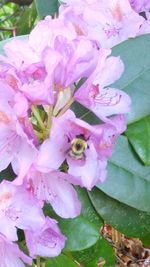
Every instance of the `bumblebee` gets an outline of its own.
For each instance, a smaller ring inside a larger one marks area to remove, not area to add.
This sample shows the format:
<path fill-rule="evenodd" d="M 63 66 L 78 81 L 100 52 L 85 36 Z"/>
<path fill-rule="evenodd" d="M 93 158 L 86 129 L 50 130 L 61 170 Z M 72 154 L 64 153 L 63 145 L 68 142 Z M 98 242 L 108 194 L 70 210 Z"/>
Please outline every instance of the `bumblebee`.
<path fill-rule="evenodd" d="M 84 159 L 85 159 L 85 155 L 84 152 L 88 147 L 87 142 L 82 138 L 77 138 L 79 137 L 75 138 L 71 141 L 71 147 L 69 151 L 69 155 L 73 158 L 77 160 Z"/>

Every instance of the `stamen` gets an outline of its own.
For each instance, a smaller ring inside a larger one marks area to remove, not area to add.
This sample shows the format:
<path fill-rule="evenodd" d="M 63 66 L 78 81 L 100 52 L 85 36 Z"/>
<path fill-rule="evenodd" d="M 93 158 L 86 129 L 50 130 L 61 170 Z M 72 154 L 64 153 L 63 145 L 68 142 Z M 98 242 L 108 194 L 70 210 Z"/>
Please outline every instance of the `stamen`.
<path fill-rule="evenodd" d="M 0 122 L 2 122 L 6 124 L 10 123 L 11 120 L 10 119 L 4 112 L 0 111 Z"/>

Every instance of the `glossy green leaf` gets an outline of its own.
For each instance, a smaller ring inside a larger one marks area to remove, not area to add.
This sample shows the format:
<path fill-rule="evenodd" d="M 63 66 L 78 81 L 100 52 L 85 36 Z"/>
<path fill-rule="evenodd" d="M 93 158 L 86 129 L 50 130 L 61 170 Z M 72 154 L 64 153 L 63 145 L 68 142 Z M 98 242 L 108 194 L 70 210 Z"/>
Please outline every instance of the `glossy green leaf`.
<path fill-rule="evenodd" d="M 37 11 L 39 18 L 41 19 L 46 16 L 48 15 L 52 15 L 56 12 L 58 11 L 58 5 L 59 7 L 58 0 L 35 0 Z"/>
<path fill-rule="evenodd" d="M 66 250 L 73 251 L 77 251 L 85 249 L 90 247 L 96 243 L 99 238 L 99 232 L 96 226 L 91 223 L 83 217 L 81 216 L 78 217 L 74 219 L 72 219 L 64 220 L 66 219 L 58 219 L 61 231 L 62 231 L 67 238 L 65 249 Z"/>
<path fill-rule="evenodd" d="M 126 134 L 128 138 L 134 149 L 142 161 L 145 165 L 150 165 L 150 116 L 146 116 L 148 117 L 144 117 L 143 119 L 136 122 L 130 125 L 129 126 L 126 132 Z"/>
<path fill-rule="evenodd" d="M 140 210 L 150 212 L 150 166 L 144 166 L 140 161 L 135 154 L 126 137 L 120 136 L 118 140 L 113 154 L 108 165 L 108 173 L 106 181 L 103 183 L 98 185 L 99 188 L 108 195 L 130 206 Z"/>
<path fill-rule="evenodd" d="M 150 247 L 150 233 L 148 233 L 143 237 L 142 236 L 141 240 L 144 246 L 146 246 Z"/>
<path fill-rule="evenodd" d="M 44 267 L 78 267 L 78 265 L 70 258 L 65 255 L 64 256 L 63 254 L 59 256 L 54 258 L 48 259 L 45 263 L 46 266 Z"/>
<path fill-rule="evenodd" d="M 30 33 L 30 32 L 32 29 L 36 19 L 37 15 L 36 6 L 35 8 L 35 3 L 31 3 L 33 4 L 31 5 L 30 6 L 25 8 L 25 10 L 23 14 L 18 21 L 16 26 L 17 30 L 17 35 L 24 35 Z"/>
<path fill-rule="evenodd" d="M 105 221 L 105 222 L 109 224 L 125 235 L 133 237 L 139 237 L 139 238 L 143 237 L 148 234 L 150 234 L 150 213 L 140 211 L 136 209 L 130 207 L 108 196 L 99 189 L 98 188 L 94 188 L 90 193 L 89 191 L 89 195 L 93 204 L 97 211 L 100 215 Z"/>
<path fill-rule="evenodd" d="M 86 190 L 82 188 L 78 187 L 76 187 L 76 190 L 78 194 L 79 198 L 81 202 L 82 207 L 81 211 L 81 215 L 85 218 L 90 222 L 96 226 L 97 226 L 98 230 L 102 227 L 103 223 L 103 221 L 102 219 L 96 211 L 91 202 L 88 195 Z"/>
<path fill-rule="evenodd" d="M 73 257 L 83 265 L 83 266 L 88 267 L 96 267 L 98 266 L 98 262 L 101 257 L 105 260 L 106 264 L 103 266 L 114 266 L 115 262 L 115 258 L 114 251 L 110 245 L 104 238 L 100 238 L 96 244 L 90 248 L 86 250 L 75 252 L 72 253 Z"/>
<path fill-rule="evenodd" d="M 115 266 L 115 259 L 116 259 L 115 255 L 114 250 L 110 244 L 109 245 L 108 241 L 103 238 L 100 241 L 100 257 L 102 257 L 105 261 L 105 265 L 103 267 L 111 266 Z"/>
<path fill-rule="evenodd" d="M 12 181 L 16 176 L 13 171 L 11 165 L 10 165 L 6 168 L 8 169 L 6 169 L 1 172 L 0 173 L 0 183 L 3 179 L 7 180 Z"/>
<path fill-rule="evenodd" d="M 77 102 L 75 102 L 72 106 L 71 108 L 75 113 L 78 118 L 82 119 L 87 122 L 93 125 L 95 124 L 99 124 L 100 123 L 100 119 L 92 112 L 90 111 L 79 103 Z"/>
<path fill-rule="evenodd" d="M 128 115 L 128 123 L 132 123 L 150 114 L 150 89 L 149 91 L 150 83 L 150 55 L 149 51 L 150 43 L 150 33 L 133 39 L 128 40 L 120 44 L 113 48 L 113 55 L 120 56 L 123 61 L 125 65 L 125 70 L 123 75 L 120 80 L 118 80 L 115 84 L 116 87 L 121 89 L 127 92 L 131 96 L 132 102 L 132 106 L 131 111 Z"/>

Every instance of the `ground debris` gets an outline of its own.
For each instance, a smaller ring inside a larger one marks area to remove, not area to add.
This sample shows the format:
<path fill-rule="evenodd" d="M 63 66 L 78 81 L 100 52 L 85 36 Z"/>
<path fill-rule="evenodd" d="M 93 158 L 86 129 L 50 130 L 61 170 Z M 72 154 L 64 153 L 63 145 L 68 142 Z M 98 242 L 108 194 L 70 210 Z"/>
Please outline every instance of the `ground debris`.
<path fill-rule="evenodd" d="M 145 248 L 140 239 L 136 238 L 131 238 L 127 237 L 116 230 L 109 225 L 107 224 L 103 224 L 105 225 L 101 228 L 101 232 L 105 239 L 111 244 L 115 251 L 116 257 L 116 266 L 114 267 L 150 267 L 150 248 Z"/>

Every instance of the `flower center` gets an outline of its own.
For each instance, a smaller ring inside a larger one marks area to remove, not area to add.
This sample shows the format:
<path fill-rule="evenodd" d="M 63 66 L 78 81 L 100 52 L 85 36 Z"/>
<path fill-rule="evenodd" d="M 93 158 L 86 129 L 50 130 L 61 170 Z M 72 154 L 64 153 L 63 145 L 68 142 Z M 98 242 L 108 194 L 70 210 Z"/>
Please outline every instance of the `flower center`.
<path fill-rule="evenodd" d="M 104 27 L 104 31 L 108 39 L 112 37 L 116 37 L 114 36 L 119 35 L 120 28 L 116 28 L 115 26 L 110 26 L 112 25 L 107 24 L 105 28 Z"/>
<path fill-rule="evenodd" d="M 71 142 L 71 149 L 69 151 L 69 155 L 73 158 L 78 160 L 79 159 L 84 159 L 85 157 L 84 151 L 87 149 L 87 143 L 84 139 L 80 138 L 74 138 Z"/>

